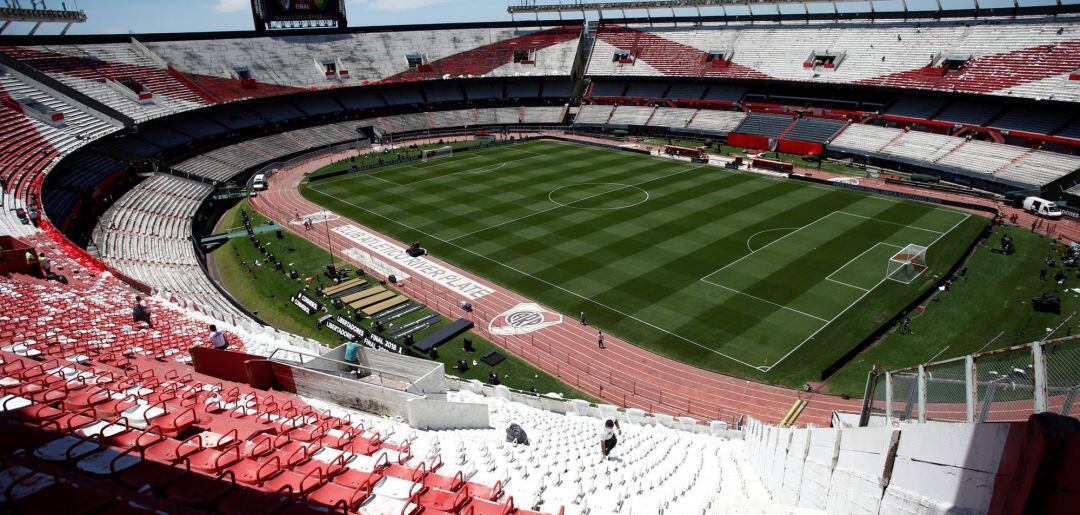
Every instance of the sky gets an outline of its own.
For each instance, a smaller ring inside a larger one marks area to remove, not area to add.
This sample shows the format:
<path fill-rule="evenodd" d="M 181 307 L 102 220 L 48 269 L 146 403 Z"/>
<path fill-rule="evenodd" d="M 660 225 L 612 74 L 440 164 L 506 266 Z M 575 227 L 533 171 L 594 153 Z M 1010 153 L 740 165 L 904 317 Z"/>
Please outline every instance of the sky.
<path fill-rule="evenodd" d="M 60 8 L 62 3 L 69 8 L 75 7 L 86 11 L 88 22 L 72 26 L 70 34 L 188 32 L 242 30 L 253 30 L 249 0 L 43 0 L 49 8 Z M 349 26 L 358 26 L 495 21 L 510 21 L 510 16 L 506 10 L 509 0 L 345 0 Z M 874 0 L 875 10 L 898 10 L 902 0 Z M 940 0 L 945 8 L 961 8 L 971 5 L 974 0 Z M 910 9 L 931 8 L 936 0 L 906 0 Z M 842 5 L 840 10 L 866 10 L 867 1 L 852 1 Z M 4 34 L 26 34 L 29 30 L 29 24 L 13 24 Z M 61 24 L 48 24 L 39 29 L 38 34 L 56 34 L 62 29 Z M 979 0 L 985 6 L 1010 6 L 1013 0 Z M 1021 5 L 1051 5 L 1055 0 L 1021 0 Z M 675 10 L 678 15 L 694 16 L 694 9 Z M 537 0 L 541 3 L 571 3 L 575 0 Z M 643 16 L 644 12 L 625 11 L 627 16 Z M 831 9 L 827 3 L 818 3 L 814 9 Z M 783 13 L 799 8 L 793 4 L 784 7 Z M 32 0 L 18 0 L 25 7 L 29 7 Z M 604 15 L 612 17 L 621 16 L 617 10 Z M 775 12 L 776 7 L 760 6 L 754 9 L 771 9 Z M 1069 5 L 1080 0 L 1063 0 Z M 13 3 L 17 0 L 1 0 L 6 3 Z M 711 14 L 703 9 L 701 14 Z"/>

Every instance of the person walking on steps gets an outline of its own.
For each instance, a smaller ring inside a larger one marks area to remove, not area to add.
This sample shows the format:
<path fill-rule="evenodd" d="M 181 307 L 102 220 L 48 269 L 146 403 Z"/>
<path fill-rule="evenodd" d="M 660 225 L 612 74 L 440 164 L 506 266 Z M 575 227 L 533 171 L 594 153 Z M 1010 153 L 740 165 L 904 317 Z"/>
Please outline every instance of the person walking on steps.
<path fill-rule="evenodd" d="M 616 429 L 618 430 L 618 434 L 621 435 L 621 427 L 617 419 L 611 418 L 606 418 L 602 424 L 600 431 L 600 444 L 602 459 L 607 459 L 610 453 L 617 444 Z"/>
<path fill-rule="evenodd" d="M 604 334 L 600 331 L 598 330 L 597 338 L 598 342 L 598 346 L 601 350 L 605 348 L 604 341 Z"/>

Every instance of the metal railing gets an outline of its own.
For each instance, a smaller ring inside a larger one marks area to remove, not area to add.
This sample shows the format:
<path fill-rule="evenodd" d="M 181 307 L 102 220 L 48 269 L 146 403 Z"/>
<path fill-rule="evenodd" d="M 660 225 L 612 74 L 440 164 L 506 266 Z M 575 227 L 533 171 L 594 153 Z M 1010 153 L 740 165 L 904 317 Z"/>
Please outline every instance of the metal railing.
<path fill-rule="evenodd" d="M 296 363 L 307 368 L 321 371 L 344 372 L 349 372 L 366 379 L 368 383 L 375 384 L 396 390 L 404 390 L 413 385 L 415 381 L 404 375 L 385 371 L 358 363 L 346 362 L 315 353 L 294 349 L 277 348 L 268 356 L 267 360 L 285 364 L 291 364 Z M 335 365 L 339 370 L 333 370 L 318 367 L 316 362 L 323 362 Z M 289 359 L 281 356 L 295 356 L 297 359 Z M 378 381 L 370 381 L 371 377 Z"/>
<path fill-rule="evenodd" d="M 860 417 L 860 426 L 868 425 L 871 418 L 884 418 L 887 424 L 899 421 L 917 422 L 936 421 L 968 422 L 996 422 L 1023 421 L 1034 413 L 1050 412 L 1076 417 L 1080 412 L 1076 402 L 1080 389 L 1080 336 L 1069 336 L 1060 339 L 1039 341 L 998 350 L 944 360 L 894 371 L 874 370 L 870 372 Z"/>

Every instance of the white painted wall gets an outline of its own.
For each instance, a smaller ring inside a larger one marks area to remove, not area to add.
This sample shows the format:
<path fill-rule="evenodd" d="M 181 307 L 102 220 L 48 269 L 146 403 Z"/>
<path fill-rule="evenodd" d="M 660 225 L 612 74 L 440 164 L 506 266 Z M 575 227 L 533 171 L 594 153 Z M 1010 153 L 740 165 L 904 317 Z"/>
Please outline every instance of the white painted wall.
<path fill-rule="evenodd" d="M 881 503 L 880 513 L 918 513 L 922 514 L 967 513 L 985 513 L 988 509 L 1002 452 L 1011 424 L 966 424 L 929 423 L 903 425 L 890 482 Z"/>

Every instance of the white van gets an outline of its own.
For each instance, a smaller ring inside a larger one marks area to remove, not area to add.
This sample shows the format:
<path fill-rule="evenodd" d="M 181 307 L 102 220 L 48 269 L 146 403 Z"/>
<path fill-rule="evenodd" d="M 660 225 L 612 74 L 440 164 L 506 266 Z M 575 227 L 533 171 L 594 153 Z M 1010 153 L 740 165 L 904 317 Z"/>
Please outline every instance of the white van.
<path fill-rule="evenodd" d="M 1056 203 L 1037 197 L 1026 197 L 1023 203 L 1023 209 L 1036 215 L 1048 218 L 1055 219 L 1061 218 L 1063 214 Z"/>
<path fill-rule="evenodd" d="M 252 188 L 257 191 L 266 190 L 268 187 L 265 174 L 258 174 L 254 176 L 252 184 Z"/>

